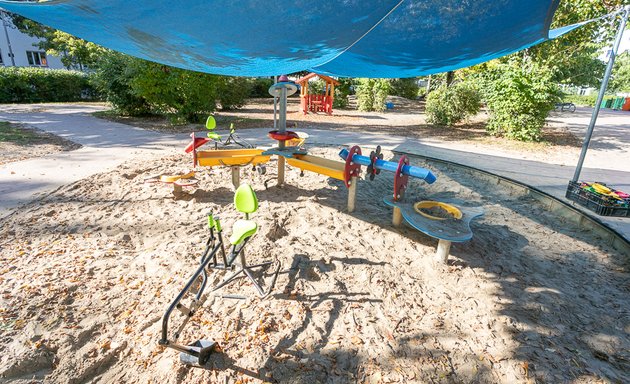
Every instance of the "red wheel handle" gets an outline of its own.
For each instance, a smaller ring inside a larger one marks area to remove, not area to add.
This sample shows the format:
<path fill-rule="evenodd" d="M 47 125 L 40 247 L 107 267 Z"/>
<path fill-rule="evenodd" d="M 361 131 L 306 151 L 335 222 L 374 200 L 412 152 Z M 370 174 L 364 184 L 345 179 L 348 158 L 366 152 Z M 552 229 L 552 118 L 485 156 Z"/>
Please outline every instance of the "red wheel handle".
<path fill-rule="evenodd" d="M 405 154 L 400 158 L 396 172 L 394 176 L 394 192 L 393 197 L 394 201 L 399 201 L 404 197 L 404 193 L 407 186 L 409 176 L 402 173 L 403 165 L 409 165 L 409 160 Z"/>
<path fill-rule="evenodd" d="M 345 185 L 349 188 L 351 179 L 354 176 L 359 176 L 361 169 L 361 165 L 353 161 L 353 155 L 361 155 L 361 150 L 359 146 L 354 146 L 350 148 L 350 149 L 346 158 L 346 162 L 344 170 L 344 181 Z"/>

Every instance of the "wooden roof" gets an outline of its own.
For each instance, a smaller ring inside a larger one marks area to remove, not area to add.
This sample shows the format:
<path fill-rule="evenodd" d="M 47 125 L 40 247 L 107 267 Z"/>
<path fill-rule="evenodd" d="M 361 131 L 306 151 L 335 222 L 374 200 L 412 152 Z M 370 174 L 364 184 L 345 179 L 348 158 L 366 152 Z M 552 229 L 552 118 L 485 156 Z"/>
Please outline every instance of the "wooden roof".
<path fill-rule="evenodd" d="M 321 78 L 323 80 L 328 83 L 331 83 L 335 85 L 339 85 L 340 83 L 336 80 L 328 76 L 322 74 L 310 73 L 305 76 L 297 80 L 296 79 L 296 83 L 302 85 L 312 78 L 317 77 Z"/>

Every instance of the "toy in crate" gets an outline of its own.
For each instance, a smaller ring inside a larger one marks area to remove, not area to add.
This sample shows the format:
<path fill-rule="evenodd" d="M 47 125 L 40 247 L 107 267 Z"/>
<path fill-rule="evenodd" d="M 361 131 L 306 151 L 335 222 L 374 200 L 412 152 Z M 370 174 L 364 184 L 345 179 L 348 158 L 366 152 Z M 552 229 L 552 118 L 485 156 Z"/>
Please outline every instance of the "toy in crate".
<path fill-rule="evenodd" d="M 592 183 L 582 182 L 579 183 L 570 181 L 567 189 L 566 196 L 568 199 L 574 201 L 583 206 L 584 206 L 600 215 L 607 216 L 630 217 L 630 194 L 608 187 L 606 184 L 597 182 Z"/>

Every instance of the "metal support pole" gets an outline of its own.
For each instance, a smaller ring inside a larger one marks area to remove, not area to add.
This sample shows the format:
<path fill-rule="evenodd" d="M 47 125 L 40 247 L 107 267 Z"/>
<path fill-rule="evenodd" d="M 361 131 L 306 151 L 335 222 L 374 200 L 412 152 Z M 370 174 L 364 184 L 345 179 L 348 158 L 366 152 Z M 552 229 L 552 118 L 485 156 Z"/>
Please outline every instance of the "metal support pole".
<path fill-rule="evenodd" d="M 286 124 L 287 102 L 287 88 L 283 86 L 280 93 L 279 108 L 279 119 L 277 128 L 278 132 L 282 133 L 286 132 Z M 284 184 L 285 176 L 285 158 L 282 156 L 278 156 L 278 179 L 278 185 Z M 285 148 L 286 144 L 284 140 L 280 140 L 278 143 L 278 149 L 282 150 Z"/>
<path fill-rule="evenodd" d="M 630 11 L 630 6 L 626 6 L 622 13 L 622 17 L 613 47 L 610 52 L 610 56 L 598 95 L 584 141 L 572 182 L 578 182 L 579 178 L 595 125 L 601 106 L 602 101 L 606 90 L 613 67 L 615 59 L 617 53 Z"/>
<path fill-rule="evenodd" d="M 278 132 L 282 133 L 286 132 L 286 124 L 287 102 L 287 91 L 286 87 L 282 87 L 280 94 L 279 107 L 279 111 Z M 279 148 L 284 148 L 284 141 L 280 141 Z"/>
<path fill-rule="evenodd" d="M 277 129 L 277 106 L 278 98 L 274 96 L 274 129 Z M 278 84 L 277 83 L 278 76 L 274 76 L 274 84 Z"/>

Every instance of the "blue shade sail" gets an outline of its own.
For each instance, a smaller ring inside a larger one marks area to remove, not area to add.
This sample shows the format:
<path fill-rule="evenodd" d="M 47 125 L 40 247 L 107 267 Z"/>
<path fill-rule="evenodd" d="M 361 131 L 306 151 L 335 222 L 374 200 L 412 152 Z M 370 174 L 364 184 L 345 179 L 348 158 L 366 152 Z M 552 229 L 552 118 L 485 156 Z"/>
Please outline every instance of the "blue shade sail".
<path fill-rule="evenodd" d="M 185 1 L 145 0 L 55 0 L 39 3 L 0 1 L 0 7 L 105 47 L 137 57 L 181 68 L 216 74 L 242 76 L 269 76 L 305 70 L 345 77 L 409 77 L 441 72 L 469 66 L 520 50 L 550 39 L 549 27 L 559 0 L 382 0 L 313 1 L 309 0 L 277 1 L 189 0 Z M 551 32 L 551 38 L 570 31 L 572 26 Z"/>

